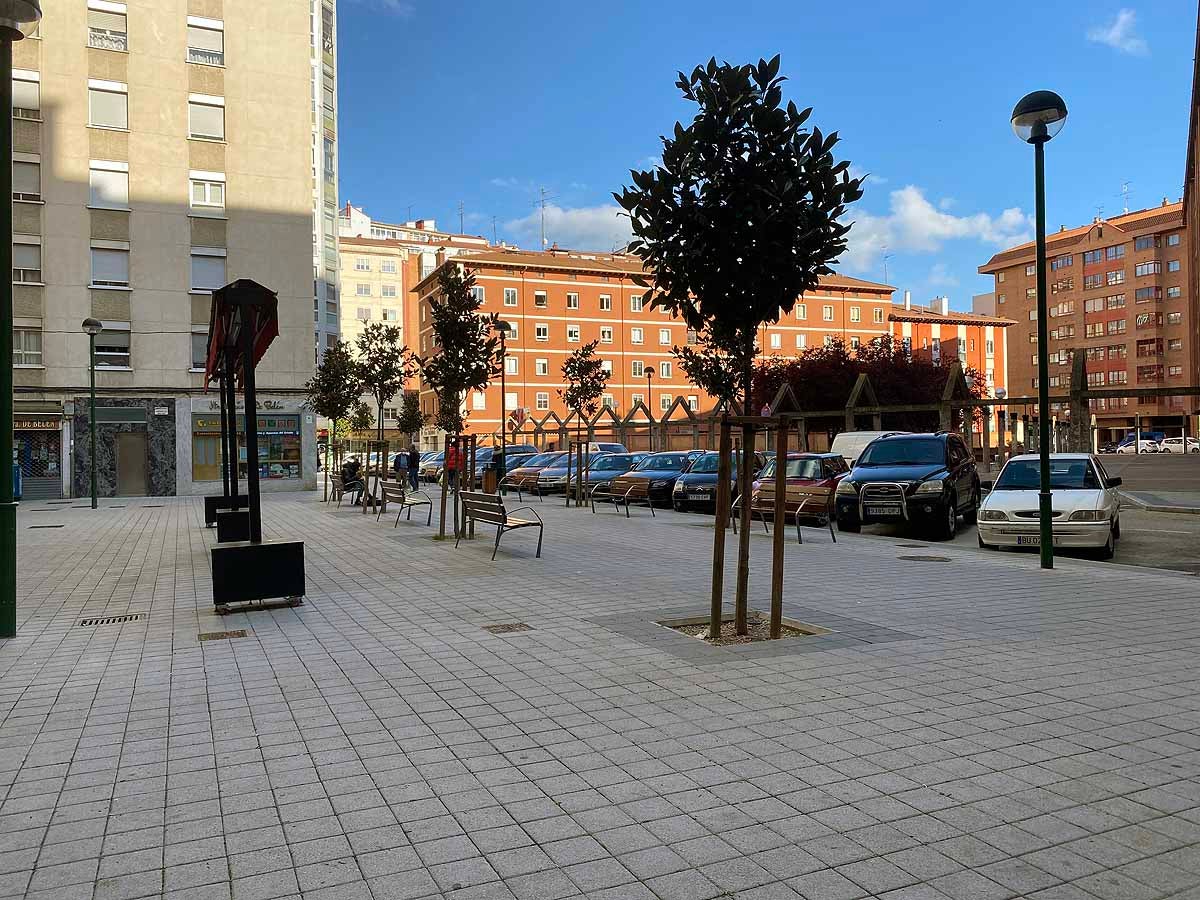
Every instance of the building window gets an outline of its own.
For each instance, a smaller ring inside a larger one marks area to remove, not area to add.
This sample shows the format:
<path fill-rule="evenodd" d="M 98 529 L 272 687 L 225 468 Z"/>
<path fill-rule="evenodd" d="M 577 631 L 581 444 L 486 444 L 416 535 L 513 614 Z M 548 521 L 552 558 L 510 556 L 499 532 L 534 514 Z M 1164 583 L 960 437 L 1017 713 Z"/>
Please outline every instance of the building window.
<path fill-rule="evenodd" d="M 997 303 L 1003 305 L 1006 301 L 1006 295 L 1002 293 L 997 295 Z"/>
<path fill-rule="evenodd" d="M 539 376 L 547 376 L 549 373 L 549 364 L 548 359 L 535 359 L 535 374 Z"/>
<path fill-rule="evenodd" d="M 1116 295 L 1111 295 L 1104 298 L 1106 302 L 1106 308 L 1110 310 L 1120 308 L 1124 308 L 1126 305 L 1126 298 L 1125 294 L 1118 294 Z"/>
<path fill-rule="evenodd" d="M 1177 365 L 1173 365 L 1167 367 L 1167 373 L 1168 377 L 1182 377 L 1182 366 Z"/>
<path fill-rule="evenodd" d="M 356 296 L 363 297 L 367 297 L 371 296 L 371 285 L 364 283 L 358 283 L 356 286 Z"/>
<path fill-rule="evenodd" d="M 1106 284 L 1110 286 L 1121 284 L 1125 282 L 1125 274 L 1124 270 L 1114 270 L 1105 273 Z"/>
<path fill-rule="evenodd" d="M 129 251 L 121 249 L 91 248 L 91 286 L 106 287 L 129 287 Z"/>
<path fill-rule="evenodd" d="M 861 322 L 861 309 L 857 306 L 851 306 L 849 312 L 849 320 L 854 323 Z"/>
<path fill-rule="evenodd" d="M 1183 350 L 1183 343 L 1181 338 L 1172 338 L 1168 339 L 1167 346 L 1168 351 L 1176 352 Z"/>
<path fill-rule="evenodd" d="M 643 328 L 631 328 L 630 337 L 630 342 L 633 344 L 644 344 L 644 337 Z"/>
<path fill-rule="evenodd" d="M 207 333 L 191 333 L 191 364 L 190 366 L 192 370 L 205 370 L 207 362 L 207 346 L 208 338 Z"/>
<path fill-rule="evenodd" d="M 1058 256 L 1051 260 L 1051 270 L 1057 270 L 1071 266 L 1073 258 L 1070 254 Z M 999 280 L 1003 281 L 1003 277 Z"/>
<path fill-rule="evenodd" d="M 515 322 L 508 322 L 507 339 L 512 340 L 518 338 L 518 324 Z"/>
<path fill-rule="evenodd" d="M 669 410 L 672 404 L 672 397 L 668 394 L 660 394 L 660 411 L 665 412 Z"/>
<path fill-rule="evenodd" d="M 612 307 L 612 299 L 610 295 L 599 295 L 599 309 L 602 311 L 611 311 Z"/>
<path fill-rule="evenodd" d="M 1167 246 L 1178 246 L 1180 243 L 1180 235 L 1177 233 L 1167 236 Z"/>
<path fill-rule="evenodd" d="M 1104 249 L 1093 250 L 1085 251 L 1083 255 L 1083 261 L 1085 265 L 1095 264 L 1104 260 Z M 1034 268 L 1031 266 L 1027 268 L 1027 274 L 1033 274 L 1028 270 Z"/>
<path fill-rule="evenodd" d="M 769 335 L 770 347 L 773 349 L 781 349 L 781 335 L 777 333 L 773 333 Z"/>
<path fill-rule="evenodd" d="M 985 352 L 987 356 L 994 356 L 994 340 L 988 339 L 985 346 Z"/>
<path fill-rule="evenodd" d="M 224 98 L 197 94 L 191 94 L 188 101 L 189 133 L 190 138 L 210 140 L 225 140 L 225 119 Z"/>
<path fill-rule="evenodd" d="M 36 72 L 24 70 L 14 70 L 12 86 L 13 94 L 13 117 L 37 121 L 41 119 L 40 104 L 40 75 Z"/>
<path fill-rule="evenodd" d="M 188 62 L 205 65 L 224 66 L 224 46 L 223 23 L 219 20 L 188 16 L 187 25 L 188 50 L 187 55 Z"/>
<path fill-rule="evenodd" d="M 1006 273 L 1002 271 L 997 273 L 996 272 L 996 277 L 997 283 L 1004 283 L 1006 280 Z"/>
<path fill-rule="evenodd" d="M 600 342 L 609 344 L 613 342 L 613 328 L 609 326 L 602 326 L 600 329 Z"/>
<path fill-rule="evenodd" d="M 87 16 L 88 32 L 88 46 L 96 49 L 126 52 L 128 47 L 126 7 L 124 3 L 105 2 L 107 0 L 89 0 Z"/>
<path fill-rule="evenodd" d="M 1156 235 L 1139 236 L 1134 240 L 1135 251 L 1142 251 L 1155 248 L 1160 246 L 1160 237 Z"/>
<path fill-rule="evenodd" d="M 640 360 L 633 360 L 631 363 L 631 376 L 635 378 L 640 378 L 644 376 L 644 363 Z"/>
<path fill-rule="evenodd" d="M 1084 289 L 1087 290 L 1099 288 L 1104 286 L 1104 276 L 1098 273 L 1096 274 L 1088 274 L 1084 276 Z M 1030 289 L 1034 291 L 1034 296 L 1036 296 L 1036 290 Z M 1029 299 L 1028 292 L 1027 299 Z"/>
<path fill-rule="evenodd" d="M 1035 275 L 1036 271 L 1036 265 L 1032 264 L 1027 264 L 1025 267 L 1025 276 L 1031 276 Z"/>
<path fill-rule="evenodd" d="M 1135 302 L 1142 303 L 1160 299 L 1161 297 L 1161 288 L 1157 286 L 1152 287 L 1138 288 L 1135 291 Z"/>
<path fill-rule="evenodd" d="M 823 321 L 833 321 L 834 317 L 834 307 L 831 305 L 824 305 L 822 308 Z"/>
<path fill-rule="evenodd" d="M 796 316 L 798 320 L 803 321 L 807 320 L 807 311 L 806 304 L 798 304 L 796 307 Z"/>
<path fill-rule="evenodd" d="M 644 403 L 644 395 L 637 393 L 633 393 L 631 396 L 631 402 L 633 406 Z"/>
<path fill-rule="evenodd" d="M 385 259 L 381 261 L 381 272 L 388 274 L 395 274 L 397 270 L 395 259 Z"/>
<path fill-rule="evenodd" d="M 1161 273 L 1161 262 L 1157 261 L 1148 262 L 1137 264 L 1135 268 L 1135 275 L 1139 277 L 1144 276 L 1157 274 Z"/>
<path fill-rule="evenodd" d="M 192 209 L 217 214 L 223 213 L 225 209 L 225 179 L 223 174 L 217 173 L 206 173 L 192 172 L 189 179 L 190 183 L 190 204 Z"/>
<path fill-rule="evenodd" d="M 12 196 L 14 200 L 37 201 L 41 199 L 40 184 L 40 161 L 30 161 L 14 160 L 12 167 Z"/>
<path fill-rule="evenodd" d="M 601 400 L 602 404 L 602 408 L 611 410 L 615 409 L 615 397 L 610 394 L 603 394 Z"/>
<path fill-rule="evenodd" d="M 89 104 L 89 125 L 96 127 L 128 130 L 128 87 L 122 83 L 90 79 L 88 84 Z"/>
<path fill-rule="evenodd" d="M 833 335 L 825 335 L 823 341 L 823 346 L 827 348 L 833 345 Z"/>
<path fill-rule="evenodd" d="M 640 295 L 630 295 L 630 308 L 631 312 L 641 312 L 643 309 L 643 297 Z"/>
<path fill-rule="evenodd" d="M 384 308 L 382 311 L 382 321 L 395 323 L 399 321 L 399 310 L 392 308 Z"/>
<path fill-rule="evenodd" d="M 544 342 L 549 340 L 549 329 L 547 323 L 537 323 L 535 326 L 535 341 Z"/>
<path fill-rule="evenodd" d="M 613 372 L 613 364 L 612 360 L 605 359 L 601 363 L 601 367 L 602 371 L 611 376 Z"/>
<path fill-rule="evenodd" d="M 518 375 L 519 360 L 515 357 L 506 357 L 504 362 L 506 375 Z"/>
<path fill-rule="evenodd" d="M 858 335 L 854 335 L 850 340 L 850 350 L 857 350 L 862 342 L 858 340 Z"/>
<path fill-rule="evenodd" d="M 12 246 L 13 260 L 13 271 L 12 282 L 17 283 L 41 283 L 42 279 L 41 266 L 41 245 L 34 243 L 20 243 L 14 242 Z"/>
<path fill-rule="evenodd" d="M 578 293 L 573 293 L 569 292 L 566 296 L 566 309 L 575 310 L 579 309 L 579 297 Z"/>
<path fill-rule="evenodd" d="M 536 410 L 543 411 L 549 410 L 549 394 L 546 392 L 538 392 L 536 395 Z"/>
<path fill-rule="evenodd" d="M 1125 249 L 1124 245 L 1117 245 L 1105 248 L 1105 259 L 1110 261 L 1123 258 L 1125 254 Z"/>
<path fill-rule="evenodd" d="M 1111 320 L 1106 323 L 1106 331 L 1109 335 L 1126 333 L 1127 327 L 1126 319 L 1120 319 L 1118 320 Z"/>
<path fill-rule="evenodd" d="M 42 334 L 40 330 L 21 328 L 16 328 L 13 333 L 14 349 L 13 366 L 41 366 L 43 361 L 42 352 Z"/>
<path fill-rule="evenodd" d="M 535 291 L 534 296 L 534 306 L 540 308 L 548 308 L 548 300 L 546 292 L 540 291 Z"/>
<path fill-rule="evenodd" d="M 122 330 L 102 330 L 96 338 L 96 368 L 104 367 L 127 368 L 131 367 L 130 338 L 130 332 Z"/>
<path fill-rule="evenodd" d="M 481 391 L 474 391 L 472 394 L 472 409 L 477 410 L 486 410 L 486 394 Z"/>
<path fill-rule="evenodd" d="M 485 303 L 486 299 L 485 291 L 484 287 L 476 285 L 471 288 L 471 294 L 477 303 L 481 305 Z"/>
<path fill-rule="evenodd" d="M 225 251 L 200 250 L 192 247 L 192 291 L 214 291 L 218 288 L 225 286 Z"/>
<path fill-rule="evenodd" d="M 659 329 L 659 341 L 660 345 L 668 346 L 672 345 L 670 329 Z"/>
<path fill-rule="evenodd" d="M 805 349 L 807 345 L 806 335 L 802 333 L 796 335 L 795 340 L 795 345 L 797 349 Z"/>
<path fill-rule="evenodd" d="M 662 361 L 659 365 L 659 373 L 661 378 L 668 379 L 672 377 L 672 363 L 668 361 Z"/>
<path fill-rule="evenodd" d="M 580 325 L 567 325 L 567 341 L 572 343 L 580 341 L 581 336 Z"/>
<path fill-rule="evenodd" d="M 1166 325 L 1178 325 L 1182 324 L 1183 318 L 1182 312 L 1171 312 L 1166 315 Z"/>
<path fill-rule="evenodd" d="M 381 287 L 381 296 L 385 298 L 395 298 L 397 295 L 397 289 L 395 284 L 383 284 Z"/>
<path fill-rule="evenodd" d="M 360 271 L 367 272 L 371 271 L 370 257 L 356 257 L 355 264 L 355 270 Z"/>
<path fill-rule="evenodd" d="M 504 306 L 510 307 L 514 307 L 518 305 L 518 293 L 516 288 L 504 288 L 503 301 Z"/>
<path fill-rule="evenodd" d="M 1180 271 L 1181 265 L 1179 260 L 1169 260 L 1167 266 L 1167 272 L 1176 272 Z"/>
<path fill-rule="evenodd" d="M 879 307 L 873 309 L 873 322 L 876 324 L 880 324 L 884 322 L 884 312 L 883 308 L 877 308 Z"/>

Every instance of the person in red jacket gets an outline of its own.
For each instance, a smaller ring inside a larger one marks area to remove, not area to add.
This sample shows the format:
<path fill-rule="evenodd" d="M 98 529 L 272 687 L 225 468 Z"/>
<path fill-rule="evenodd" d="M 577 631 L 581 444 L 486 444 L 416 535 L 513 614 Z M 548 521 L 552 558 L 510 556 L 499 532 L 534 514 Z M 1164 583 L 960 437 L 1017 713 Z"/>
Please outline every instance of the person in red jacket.
<path fill-rule="evenodd" d="M 444 466 L 447 476 L 447 484 L 450 489 L 457 489 L 458 475 L 462 465 L 462 454 L 459 447 L 459 439 L 455 438 L 452 442 L 445 455 L 444 462 Z"/>

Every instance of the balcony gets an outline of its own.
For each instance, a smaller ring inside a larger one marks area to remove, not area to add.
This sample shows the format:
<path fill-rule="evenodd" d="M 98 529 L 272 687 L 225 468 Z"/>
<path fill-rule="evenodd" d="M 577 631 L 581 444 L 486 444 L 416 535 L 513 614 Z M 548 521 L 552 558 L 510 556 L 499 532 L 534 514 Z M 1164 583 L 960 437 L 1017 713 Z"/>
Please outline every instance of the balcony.
<path fill-rule="evenodd" d="M 97 49 L 126 52 L 128 48 L 127 33 L 92 26 L 89 29 L 88 46 Z"/>
<path fill-rule="evenodd" d="M 216 66 L 224 66 L 224 56 L 223 51 L 204 49 L 188 47 L 188 62 L 205 65 Z"/>

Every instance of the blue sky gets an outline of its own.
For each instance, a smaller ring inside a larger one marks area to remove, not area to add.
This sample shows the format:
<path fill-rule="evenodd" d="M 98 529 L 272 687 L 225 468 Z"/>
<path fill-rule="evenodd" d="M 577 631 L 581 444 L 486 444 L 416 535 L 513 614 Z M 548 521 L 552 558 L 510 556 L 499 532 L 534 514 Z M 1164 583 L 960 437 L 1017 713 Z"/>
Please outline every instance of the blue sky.
<path fill-rule="evenodd" d="M 1131 209 L 1181 197 L 1197 8 L 1193 0 L 1157 0 L 1130 5 L 1062 0 L 983 2 L 860 0 L 846 6 L 801 0 L 567 3 L 404 0 L 340 0 L 340 195 L 382 221 L 428 216 L 457 230 L 459 202 L 464 203 L 467 232 L 499 237 L 532 249 L 539 244 L 538 188 L 550 192 L 547 237 L 564 247 L 609 250 L 629 234 L 610 196 L 660 153 L 659 136 L 693 114 L 674 86 L 676 72 L 715 57 L 741 63 L 781 53 L 786 98 L 814 108 L 813 123 L 841 134 L 840 156 L 870 175 L 864 198 L 852 208 L 851 248 L 837 268 L 860 278 L 883 279 L 922 300 L 944 293 L 961 309 L 991 284 L 975 271 L 996 250 L 1032 236 L 1032 150 L 1013 137 L 1008 122 L 1012 106 L 1027 91 L 1046 87 L 1062 94 L 1071 112 L 1064 130 L 1048 147 L 1048 227 L 1072 226 L 1122 211 L 1122 184 L 1129 181 Z"/>

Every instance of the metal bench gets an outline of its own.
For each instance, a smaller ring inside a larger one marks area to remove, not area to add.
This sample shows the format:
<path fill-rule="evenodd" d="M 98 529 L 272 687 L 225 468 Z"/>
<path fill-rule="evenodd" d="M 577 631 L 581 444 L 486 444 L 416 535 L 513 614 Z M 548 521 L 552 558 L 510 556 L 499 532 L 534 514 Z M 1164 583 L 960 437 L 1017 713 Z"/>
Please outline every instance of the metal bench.
<path fill-rule="evenodd" d="M 383 482 L 381 486 L 381 500 L 377 517 L 377 523 L 387 510 L 389 502 L 400 506 L 393 528 L 397 527 L 401 517 L 407 509 L 410 522 L 413 508 L 424 505 L 429 507 L 427 526 L 431 525 L 433 505 L 431 499 L 425 492 L 408 490 L 407 482 Z"/>
<path fill-rule="evenodd" d="M 330 474 L 329 478 L 331 489 L 330 500 L 336 500 L 339 507 L 346 491 L 343 478 L 337 474 Z"/>
<path fill-rule="evenodd" d="M 517 492 L 519 501 L 523 503 L 523 493 L 527 491 L 538 497 L 539 501 L 545 502 L 541 492 L 539 489 L 536 476 L 516 476 L 507 475 L 498 481 L 497 493 L 513 489 Z"/>
<path fill-rule="evenodd" d="M 629 507 L 631 503 L 644 503 L 650 510 L 652 517 L 656 517 L 653 503 L 650 499 L 649 492 L 649 481 L 639 481 L 622 490 L 619 485 L 614 489 L 613 482 L 602 482 L 594 486 L 589 493 L 592 512 L 595 513 L 595 504 L 597 499 L 610 501 L 618 509 L 623 503 L 627 518 L 630 517 Z"/>
<path fill-rule="evenodd" d="M 837 542 L 835 525 L 836 517 L 835 494 L 831 491 L 822 511 L 815 513 L 807 511 L 804 504 L 793 514 L 798 544 L 803 544 L 802 527 L 807 521 L 815 521 L 819 527 L 828 527 L 833 543 Z M 764 502 L 751 503 L 751 521 L 757 515 L 764 525 L 764 531 L 768 533 L 767 514 L 773 519 L 775 510 L 773 495 Z M 730 514 L 733 530 L 736 535 L 739 518 L 737 514 L 741 507 L 742 497 L 740 496 L 731 503 Z"/>
<path fill-rule="evenodd" d="M 540 532 L 535 557 L 540 558 L 543 534 L 543 522 L 532 507 L 524 506 L 512 511 L 506 510 L 503 499 L 499 494 L 463 491 L 459 495 L 464 508 L 464 516 L 467 520 L 483 522 L 494 525 L 497 530 L 492 557 L 494 561 L 503 534 L 508 531 L 537 526 Z M 512 513 L 527 510 L 534 515 L 535 520 L 515 518 Z M 461 534 L 456 538 L 455 547 L 459 545 Z"/>

